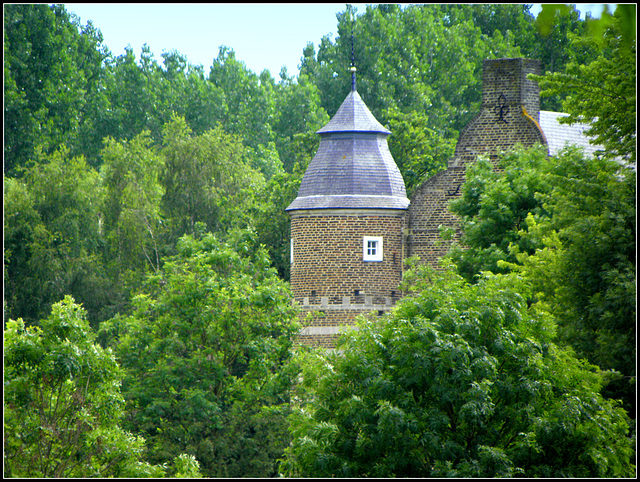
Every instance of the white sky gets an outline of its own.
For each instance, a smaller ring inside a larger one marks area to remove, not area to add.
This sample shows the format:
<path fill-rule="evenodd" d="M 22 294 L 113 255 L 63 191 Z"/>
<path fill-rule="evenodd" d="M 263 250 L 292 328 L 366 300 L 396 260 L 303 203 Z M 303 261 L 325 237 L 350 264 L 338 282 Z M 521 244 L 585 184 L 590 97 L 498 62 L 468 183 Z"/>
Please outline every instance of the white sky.
<path fill-rule="evenodd" d="M 114 55 L 122 55 L 127 45 L 131 46 L 135 55 L 139 58 L 142 46 L 145 42 L 150 48 L 156 60 L 162 64 L 162 52 L 176 50 L 185 56 L 190 64 L 203 64 L 207 73 L 222 44 L 235 50 L 237 59 L 245 63 L 248 68 L 259 75 L 266 68 L 277 81 L 282 66 L 286 66 L 289 75 L 296 75 L 304 47 L 311 41 L 317 50 L 322 37 L 329 34 L 333 40 L 337 35 L 337 13 L 345 10 L 347 3 L 289 3 L 283 4 L 251 3 L 195 3 L 191 4 L 151 3 L 140 4 L 122 3 L 64 3 L 67 10 L 76 14 L 84 26 L 89 20 L 102 32 L 105 44 Z M 578 10 L 591 10 L 593 16 L 599 16 L 604 4 L 578 4 Z M 354 3 L 357 13 L 363 13 L 367 7 L 365 3 Z M 540 4 L 535 4 L 531 11 L 536 15 L 540 11 Z"/>

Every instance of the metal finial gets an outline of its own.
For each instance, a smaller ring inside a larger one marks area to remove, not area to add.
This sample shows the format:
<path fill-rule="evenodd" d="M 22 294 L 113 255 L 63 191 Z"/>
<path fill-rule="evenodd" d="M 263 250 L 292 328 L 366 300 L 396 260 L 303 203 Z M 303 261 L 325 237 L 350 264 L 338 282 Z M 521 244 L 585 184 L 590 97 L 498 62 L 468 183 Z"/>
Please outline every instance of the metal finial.
<path fill-rule="evenodd" d="M 352 74 L 352 81 L 351 90 L 356 92 L 356 74 L 355 59 L 354 36 L 353 31 L 355 19 L 354 17 L 353 11 L 351 11 L 351 18 L 352 22 L 351 29 L 351 63 L 350 70 Z"/>

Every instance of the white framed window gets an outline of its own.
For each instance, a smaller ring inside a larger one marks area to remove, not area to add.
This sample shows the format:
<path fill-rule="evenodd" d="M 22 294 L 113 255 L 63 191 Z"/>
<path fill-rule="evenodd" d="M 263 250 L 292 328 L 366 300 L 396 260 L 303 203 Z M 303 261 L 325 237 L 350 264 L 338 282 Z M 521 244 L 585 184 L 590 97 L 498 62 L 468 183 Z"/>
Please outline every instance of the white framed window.
<path fill-rule="evenodd" d="M 363 261 L 383 261 L 383 237 L 363 236 Z"/>

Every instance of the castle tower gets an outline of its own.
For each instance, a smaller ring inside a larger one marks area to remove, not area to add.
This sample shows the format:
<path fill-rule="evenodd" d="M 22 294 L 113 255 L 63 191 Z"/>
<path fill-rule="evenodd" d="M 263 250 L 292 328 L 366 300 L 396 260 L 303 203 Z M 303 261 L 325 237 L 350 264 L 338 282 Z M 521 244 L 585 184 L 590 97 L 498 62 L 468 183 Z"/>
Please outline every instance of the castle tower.
<path fill-rule="evenodd" d="M 286 210 L 291 215 L 291 286 L 295 300 L 302 307 L 302 320 L 311 312 L 312 317 L 298 337 L 303 344 L 332 348 L 341 327 L 352 324 L 357 316 L 368 313 L 384 314 L 400 297 L 399 284 L 401 280 L 405 244 L 403 238 L 408 205 L 404 182 L 388 148 L 387 139 L 390 132 L 377 121 L 356 91 L 354 66 L 352 69 L 352 89 L 330 122 L 317 132 L 321 137 L 318 150 L 304 174 L 297 197 Z"/>
<path fill-rule="evenodd" d="M 448 208 L 449 202 L 460 195 L 460 188 L 465 179 L 466 165 L 475 161 L 479 155 L 485 155 L 495 163 L 499 158 L 501 152 L 509 150 L 519 144 L 525 147 L 530 147 L 536 144 L 549 145 L 539 124 L 540 118 L 539 88 L 537 82 L 526 78 L 529 73 L 540 74 L 540 63 L 536 60 L 516 58 L 484 60 L 483 67 L 482 103 L 480 111 L 460 133 L 453 159 L 449 161 L 448 167 L 423 183 L 413 194 L 409 211 L 409 233 L 406 251 L 409 256 L 418 256 L 423 263 L 438 267 L 438 261 L 448 250 L 450 246 L 442 242 L 439 232 L 439 225 L 456 229 L 458 240 L 460 235 L 458 221 Z"/>

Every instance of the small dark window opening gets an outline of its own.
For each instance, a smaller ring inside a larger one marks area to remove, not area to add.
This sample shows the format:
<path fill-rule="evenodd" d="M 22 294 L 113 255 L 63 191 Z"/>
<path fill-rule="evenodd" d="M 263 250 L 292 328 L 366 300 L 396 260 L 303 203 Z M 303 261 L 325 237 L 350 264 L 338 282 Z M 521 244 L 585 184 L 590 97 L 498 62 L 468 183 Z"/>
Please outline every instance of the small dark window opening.
<path fill-rule="evenodd" d="M 391 297 L 395 297 L 396 292 L 395 291 L 391 291 Z"/>
<path fill-rule="evenodd" d="M 354 296 L 360 296 L 361 292 L 360 294 L 360 290 L 354 290 Z"/>
<path fill-rule="evenodd" d="M 311 290 L 311 297 L 316 297 L 317 295 L 317 294 L 316 290 Z"/>
<path fill-rule="evenodd" d="M 378 312 L 378 316 L 382 316 L 384 315 L 384 311 L 380 310 Z"/>

